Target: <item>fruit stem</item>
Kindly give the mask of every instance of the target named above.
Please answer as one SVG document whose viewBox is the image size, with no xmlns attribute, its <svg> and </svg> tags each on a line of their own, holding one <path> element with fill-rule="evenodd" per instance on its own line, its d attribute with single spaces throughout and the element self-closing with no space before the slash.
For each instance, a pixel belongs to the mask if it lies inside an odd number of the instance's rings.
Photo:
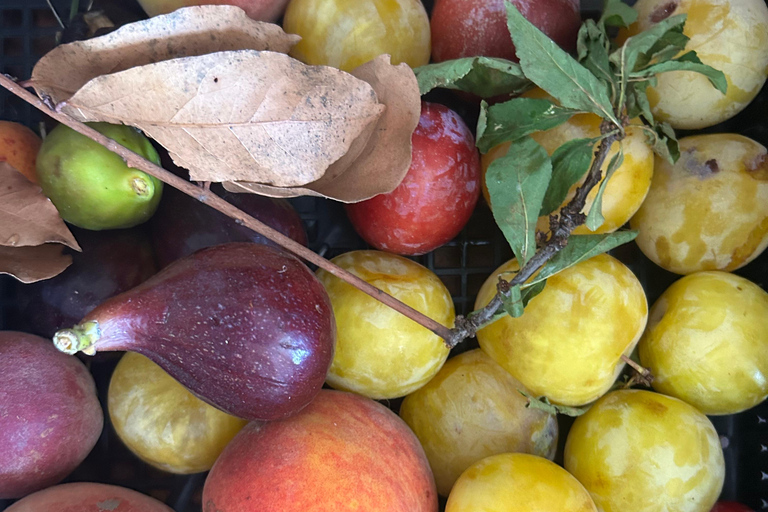
<svg viewBox="0 0 768 512">
<path fill-rule="evenodd" d="M 64 329 L 56 332 L 53 338 L 53 343 L 57 349 L 69 355 L 73 355 L 81 351 L 91 355 L 95 352 L 93 345 L 101 338 L 101 332 L 97 321 L 93 321 L 83 323 L 69 329 Z"/>
</svg>

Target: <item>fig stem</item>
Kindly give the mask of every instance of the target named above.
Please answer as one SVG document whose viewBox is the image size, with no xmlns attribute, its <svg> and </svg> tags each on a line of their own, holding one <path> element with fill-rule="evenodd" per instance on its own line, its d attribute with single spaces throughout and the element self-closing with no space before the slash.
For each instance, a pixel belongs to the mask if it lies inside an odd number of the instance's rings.
<svg viewBox="0 0 768 512">
<path fill-rule="evenodd" d="M 80 324 L 68 329 L 61 330 L 55 333 L 53 339 L 53 343 L 58 350 L 67 354 L 72 355 L 82 351 L 91 355 L 96 351 L 92 347 L 99 339 L 101 334 L 98 322 L 93 321 Z"/>
<path fill-rule="evenodd" d="M 142 171 L 228 216 L 237 222 L 266 237 L 292 253 L 316 265 L 381 302 L 431 331 L 448 342 L 454 335 L 450 329 L 340 267 L 244 212 L 213 193 L 179 177 L 133 152 L 81 122 L 60 111 L 48 95 L 40 99 L 26 90 L 7 75 L 0 73 L 0 85 L 26 102 L 63 124 L 100 144 L 123 158 L 128 166 Z M 68 339 L 78 339 L 74 333 L 68 334 L 71 330 L 66 330 L 59 333 L 62 339 L 61 343 L 66 346 Z M 30 86 L 30 82 L 25 82 L 25 86 Z"/>
</svg>

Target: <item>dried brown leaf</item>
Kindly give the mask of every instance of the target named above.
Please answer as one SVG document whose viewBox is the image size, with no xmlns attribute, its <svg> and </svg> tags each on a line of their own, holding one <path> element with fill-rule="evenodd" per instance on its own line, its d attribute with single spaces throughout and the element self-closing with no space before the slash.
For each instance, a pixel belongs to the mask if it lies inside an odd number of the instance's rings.
<svg viewBox="0 0 768 512">
<path fill-rule="evenodd" d="M 234 180 L 253 181 L 278 186 L 299 186 L 318 180 L 329 166 L 347 153 L 353 141 L 381 116 L 385 109 L 369 84 L 337 69 L 323 66 L 309 66 L 280 53 L 243 50 L 170 60 L 139 67 L 93 79 L 68 100 L 62 110 L 81 121 L 121 122 L 137 127 L 168 149 L 176 164 L 188 169 L 192 180 L 217 182 Z"/>
<path fill-rule="evenodd" d="M 182 8 L 166 15 L 156 16 L 144 21 L 128 24 L 115 31 L 100 37 L 59 46 L 41 58 L 33 69 L 31 82 L 40 96 L 49 95 L 56 104 L 66 100 L 93 78 L 144 65 L 176 58 L 203 55 L 215 52 L 246 49 L 263 50 L 286 53 L 300 40 L 299 36 L 285 33 L 279 25 L 251 20 L 241 8 L 225 5 L 208 5 Z"/>
<path fill-rule="evenodd" d="M 59 244 L 45 244 L 37 246 L 13 247 L 0 246 L 0 274 L 10 274 L 20 281 L 27 284 L 54 277 L 66 269 L 72 262 L 72 256 L 63 253 L 64 246 Z"/>
<path fill-rule="evenodd" d="M 0 222 L 0 245 L 13 247 L 28 246 L 35 246 L 50 242 L 63 244 L 80 251 L 78 243 L 61 218 L 56 208 L 44 194 L 39 186 L 31 182 L 18 171 L 5 162 L 0 162 Z"/>
<path fill-rule="evenodd" d="M 410 67 L 404 64 L 392 66 L 388 55 L 382 55 L 354 69 L 352 74 L 370 84 L 376 92 L 379 100 L 387 109 L 367 138 L 364 133 L 356 139 L 347 155 L 332 165 L 322 178 L 304 187 L 281 188 L 259 183 L 232 182 L 224 183 L 224 187 L 231 192 L 248 192 L 274 197 L 294 197 L 304 195 L 326 197 L 349 203 L 365 200 L 378 194 L 392 192 L 402 180 L 411 164 L 411 136 L 419 121 L 421 104 L 417 81 Z"/>
</svg>

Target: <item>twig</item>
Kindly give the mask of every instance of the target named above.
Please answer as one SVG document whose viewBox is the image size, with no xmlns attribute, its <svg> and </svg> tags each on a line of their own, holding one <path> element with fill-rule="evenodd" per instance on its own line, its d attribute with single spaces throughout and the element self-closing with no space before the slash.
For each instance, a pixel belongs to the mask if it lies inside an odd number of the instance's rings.
<svg viewBox="0 0 768 512">
<path fill-rule="evenodd" d="M 345 270 L 242 211 L 216 195 L 190 182 L 179 177 L 147 160 L 84 124 L 57 110 L 52 108 L 5 75 L 0 74 L 0 85 L 22 99 L 56 120 L 102 145 L 123 158 L 128 166 L 143 171 L 152 176 L 226 215 L 243 225 L 273 241 L 294 254 L 314 264 L 362 291 L 421 325 L 446 340 L 452 336 L 450 329 L 382 291 L 351 273 Z"/>
<path fill-rule="evenodd" d="M 508 282 L 500 278 L 497 287 L 497 293 L 486 306 L 467 317 L 457 317 L 450 338 L 446 338 L 446 343 L 451 349 L 467 338 L 475 336 L 477 331 L 492 320 L 503 305 L 503 301 L 513 286 L 523 284 L 539 270 L 542 266 L 567 245 L 568 239 L 574 229 L 585 222 L 586 216 L 583 212 L 589 192 L 600 182 L 602 175 L 602 166 L 613 143 L 621 138 L 620 132 L 612 133 L 617 127 L 608 120 L 601 125 L 601 132 L 606 135 L 599 144 L 585 182 L 577 189 L 573 198 L 566 206 L 562 208 L 559 215 L 550 217 L 550 226 L 551 236 L 545 243 L 512 279 Z"/>
<path fill-rule="evenodd" d="M 652 385 L 653 380 L 653 376 L 650 370 L 642 366 L 627 356 L 622 354 L 621 360 L 631 367 L 636 373 L 637 378 L 645 385 L 649 387 Z M 633 375 L 633 380 L 635 377 Z"/>
</svg>

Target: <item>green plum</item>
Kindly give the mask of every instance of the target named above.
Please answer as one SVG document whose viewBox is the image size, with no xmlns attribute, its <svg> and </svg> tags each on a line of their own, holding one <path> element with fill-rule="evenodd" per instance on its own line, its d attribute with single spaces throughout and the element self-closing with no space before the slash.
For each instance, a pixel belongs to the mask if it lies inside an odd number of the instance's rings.
<svg viewBox="0 0 768 512">
<path fill-rule="evenodd" d="M 122 158 L 94 141 L 64 125 L 58 125 L 44 140 L 37 158 L 37 176 L 44 193 L 51 199 L 64 220 L 79 227 L 92 230 L 127 228 L 143 223 L 153 215 L 159 204 L 162 191 L 162 183 L 144 172 L 128 167 Z M 161 161 L 148 138 L 132 127 L 105 123 L 88 123 L 89 126 L 134 152 L 157 164 Z"/>
</svg>

